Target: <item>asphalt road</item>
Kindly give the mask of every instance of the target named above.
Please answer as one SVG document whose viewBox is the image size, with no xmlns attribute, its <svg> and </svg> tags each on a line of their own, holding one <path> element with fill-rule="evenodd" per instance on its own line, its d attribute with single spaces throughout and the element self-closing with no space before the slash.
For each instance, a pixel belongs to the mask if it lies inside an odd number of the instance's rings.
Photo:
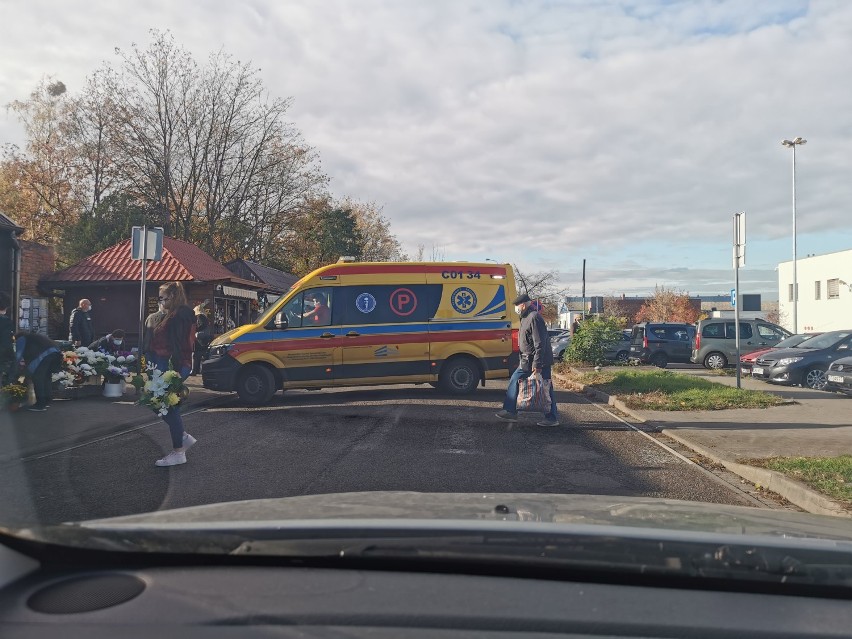
<svg viewBox="0 0 852 639">
<path fill-rule="evenodd" d="M 563 425 L 553 428 L 537 427 L 538 414 L 526 414 L 517 425 L 497 420 L 493 415 L 501 406 L 504 384 L 493 382 L 470 398 L 460 399 L 444 395 L 426 385 L 278 393 L 270 406 L 248 408 L 236 400 L 185 416 L 186 429 L 198 439 L 187 464 L 167 469 L 154 467 L 153 462 L 170 448 L 167 427 L 160 423 L 0 467 L 3 490 L 1 523 L 5 525 L 48 524 L 235 500 L 358 491 L 396 490 L 438 492 L 528 492 L 646 496 L 754 506 L 743 496 L 578 395 L 563 390 L 557 393 Z"/>
</svg>

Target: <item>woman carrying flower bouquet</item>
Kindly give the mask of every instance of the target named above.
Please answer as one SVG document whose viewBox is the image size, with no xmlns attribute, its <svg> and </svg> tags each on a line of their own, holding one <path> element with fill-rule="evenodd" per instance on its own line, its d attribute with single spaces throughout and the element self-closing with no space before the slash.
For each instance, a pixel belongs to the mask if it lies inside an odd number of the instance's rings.
<svg viewBox="0 0 852 639">
<path fill-rule="evenodd" d="M 160 371 L 168 371 L 170 367 L 179 374 L 182 381 L 187 378 L 191 369 L 195 335 L 195 315 L 188 305 L 186 296 L 182 283 L 172 282 L 161 286 L 159 290 L 159 300 L 163 305 L 163 313 L 153 330 L 150 348 L 151 363 Z M 186 463 L 186 452 L 197 440 L 185 432 L 179 406 L 171 406 L 162 418 L 169 427 L 174 451 L 154 463 L 158 466 L 170 466 Z"/>
</svg>

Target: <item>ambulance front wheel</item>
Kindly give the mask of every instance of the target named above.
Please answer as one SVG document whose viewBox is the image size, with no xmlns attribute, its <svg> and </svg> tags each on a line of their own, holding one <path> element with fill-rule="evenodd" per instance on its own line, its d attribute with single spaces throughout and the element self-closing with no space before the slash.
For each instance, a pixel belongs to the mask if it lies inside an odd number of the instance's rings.
<svg viewBox="0 0 852 639">
<path fill-rule="evenodd" d="M 241 400 L 249 404 L 258 405 L 267 403 L 271 400 L 277 389 L 273 372 L 268 367 L 257 364 L 250 364 L 245 366 L 238 376 L 236 387 L 237 392 Z"/>
<path fill-rule="evenodd" d="M 475 391 L 480 379 L 481 375 L 477 362 L 473 359 L 469 357 L 456 357 L 446 363 L 443 367 L 439 376 L 440 387 L 447 392 L 457 395 L 471 394 Z"/>
</svg>

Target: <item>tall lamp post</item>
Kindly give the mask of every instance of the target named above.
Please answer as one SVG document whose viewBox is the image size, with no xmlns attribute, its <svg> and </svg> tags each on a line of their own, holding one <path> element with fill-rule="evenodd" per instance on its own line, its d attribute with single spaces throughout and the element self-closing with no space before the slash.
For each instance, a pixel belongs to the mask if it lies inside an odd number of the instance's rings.
<svg viewBox="0 0 852 639">
<path fill-rule="evenodd" d="M 797 311 L 798 296 L 797 275 L 797 238 L 796 215 L 796 145 L 805 145 L 807 141 L 801 137 L 797 137 L 792 140 L 786 139 L 782 140 L 782 145 L 792 149 L 793 153 L 792 172 L 792 193 L 793 215 L 793 291 L 792 295 L 793 301 L 793 333 L 798 334 Z"/>
</svg>

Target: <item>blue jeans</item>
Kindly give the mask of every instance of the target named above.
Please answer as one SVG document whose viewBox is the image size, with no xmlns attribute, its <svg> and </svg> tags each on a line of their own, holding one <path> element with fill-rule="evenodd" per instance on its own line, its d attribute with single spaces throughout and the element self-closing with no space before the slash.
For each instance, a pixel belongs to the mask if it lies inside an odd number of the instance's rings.
<svg viewBox="0 0 852 639">
<path fill-rule="evenodd" d="M 169 409 L 168 413 L 162 419 L 169 427 L 173 448 L 181 448 L 183 444 L 184 429 L 179 406 L 176 406 Z M 169 369 L 169 362 L 167 357 L 163 357 L 152 354 L 146 357 L 149 363 L 156 365 L 157 369 L 164 372 Z M 182 366 L 179 372 L 183 381 L 187 378 L 190 372 L 190 366 Z"/>
<path fill-rule="evenodd" d="M 513 372 L 508 385 L 506 396 L 503 407 L 505 411 L 514 414 L 517 412 L 518 385 L 520 380 L 524 379 L 532 375 L 531 371 L 525 371 L 520 367 Z M 551 408 L 550 412 L 544 415 L 545 419 L 552 420 L 558 420 L 558 411 L 556 402 L 554 396 L 552 383 L 550 390 Z M 541 377 L 548 380 L 552 379 L 550 366 L 543 366 L 540 370 Z"/>
</svg>

